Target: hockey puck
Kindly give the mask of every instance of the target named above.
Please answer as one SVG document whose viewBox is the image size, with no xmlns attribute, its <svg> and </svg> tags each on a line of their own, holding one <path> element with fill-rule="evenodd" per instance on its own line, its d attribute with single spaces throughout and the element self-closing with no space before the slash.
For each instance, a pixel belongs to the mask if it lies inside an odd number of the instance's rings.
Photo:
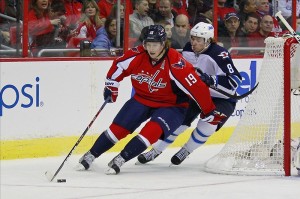
<svg viewBox="0 0 300 199">
<path fill-rule="evenodd" d="M 63 183 L 66 182 L 66 179 L 57 179 L 58 184 L 59 183 Z"/>
</svg>

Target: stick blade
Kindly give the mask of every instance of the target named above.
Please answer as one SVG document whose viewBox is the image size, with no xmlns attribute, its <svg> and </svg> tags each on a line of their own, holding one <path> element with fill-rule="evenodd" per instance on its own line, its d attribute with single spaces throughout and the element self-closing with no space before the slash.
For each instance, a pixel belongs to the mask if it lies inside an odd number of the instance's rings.
<svg viewBox="0 0 300 199">
<path fill-rule="evenodd" d="M 49 182 L 51 182 L 53 177 L 54 176 L 52 172 L 48 171 L 46 171 L 45 174 L 46 177 Z"/>
</svg>

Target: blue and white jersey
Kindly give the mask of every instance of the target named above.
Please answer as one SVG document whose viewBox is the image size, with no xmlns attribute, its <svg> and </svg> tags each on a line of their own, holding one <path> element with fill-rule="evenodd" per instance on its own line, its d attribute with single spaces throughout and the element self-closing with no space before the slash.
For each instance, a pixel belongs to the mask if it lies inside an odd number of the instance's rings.
<svg viewBox="0 0 300 199">
<path fill-rule="evenodd" d="M 209 74 L 207 75 L 212 75 L 216 76 L 217 82 L 217 89 L 221 90 L 231 95 L 234 95 L 236 91 L 242 80 L 239 71 L 235 67 L 233 63 L 230 55 L 228 51 L 224 48 L 220 46 L 215 43 L 210 44 L 210 45 L 205 51 L 200 54 L 197 54 L 193 52 L 190 41 L 188 42 L 184 48 L 182 53 L 184 58 L 191 63 L 196 69 L 200 69 L 203 72 Z M 212 97 L 228 99 L 228 97 L 210 88 L 210 92 Z"/>
</svg>

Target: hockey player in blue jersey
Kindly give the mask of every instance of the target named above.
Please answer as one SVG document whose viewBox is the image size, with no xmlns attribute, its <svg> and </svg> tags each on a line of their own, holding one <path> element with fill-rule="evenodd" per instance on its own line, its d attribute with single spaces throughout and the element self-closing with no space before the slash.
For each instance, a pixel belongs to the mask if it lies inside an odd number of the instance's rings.
<svg viewBox="0 0 300 199">
<path fill-rule="evenodd" d="M 196 149 L 205 143 L 210 136 L 221 128 L 234 111 L 237 100 L 228 98 L 227 96 L 221 94 L 218 90 L 221 90 L 231 95 L 235 94 L 236 90 L 241 82 L 242 79 L 238 71 L 235 67 L 228 51 L 224 48 L 216 44 L 214 37 L 214 29 L 212 25 L 202 22 L 200 22 L 193 27 L 190 33 L 191 39 L 184 48 L 182 53 L 185 59 L 191 63 L 192 63 L 199 73 L 200 78 L 210 87 L 210 92 L 217 111 L 226 116 L 220 122 L 210 121 L 209 118 L 203 118 L 202 112 L 198 107 L 193 100 L 191 100 L 184 121 L 180 127 L 168 137 L 163 140 L 159 140 L 153 144 L 153 148 L 149 151 L 138 156 L 138 162 L 144 164 L 155 159 L 159 155 L 175 140 L 177 136 L 186 130 L 196 118 L 200 115 L 200 118 L 187 143 L 171 158 L 171 162 L 176 165 L 181 164 L 184 159 Z"/>
</svg>

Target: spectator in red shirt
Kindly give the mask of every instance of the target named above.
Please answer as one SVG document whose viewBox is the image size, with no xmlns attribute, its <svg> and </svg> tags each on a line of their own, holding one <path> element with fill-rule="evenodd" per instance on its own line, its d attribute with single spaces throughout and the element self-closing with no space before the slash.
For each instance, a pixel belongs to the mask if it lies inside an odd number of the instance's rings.
<svg viewBox="0 0 300 199">
<path fill-rule="evenodd" d="M 260 28 L 258 32 L 256 32 L 249 34 L 248 38 L 248 42 L 250 47 L 263 47 L 265 46 L 264 41 L 267 37 L 274 36 L 274 34 L 272 31 L 274 24 L 272 16 L 268 15 L 264 15 L 262 18 L 259 26 Z"/>
<path fill-rule="evenodd" d="M 114 5 L 117 4 L 117 0 L 99 0 L 98 5 L 98 6 L 100 9 L 100 18 L 104 23 L 106 19 L 109 16 Z M 130 4 L 128 5 L 126 5 L 127 7 L 125 8 L 130 10 L 129 11 L 130 15 L 133 11 L 132 5 Z M 122 0 L 121 3 L 123 3 L 125 5 L 125 0 Z"/>
<path fill-rule="evenodd" d="M 32 40 L 31 47 L 39 50 L 40 49 L 50 44 L 54 41 L 54 37 L 55 27 L 58 27 L 61 23 L 61 19 L 59 18 L 50 19 L 50 5 L 48 0 L 33 0 L 28 14 L 28 20 L 29 22 L 28 27 L 30 39 Z M 34 54 L 38 51 L 35 51 Z"/>
<path fill-rule="evenodd" d="M 226 4 L 227 0 L 218 0 L 218 9 L 217 7 L 218 15 L 218 19 L 219 21 L 223 21 L 225 16 L 227 13 L 236 12 L 235 8 L 231 7 L 227 7 Z"/>
<path fill-rule="evenodd" d="M 96 32 L 103 24 L 99 16 L 100 11 L 98 6 L 95 0 L 87 0 L 83 2 L 83 6 L 81 12 L 81 17 L 79 23 L 79 25 L 76 30 L 76 36 L 75 36 L 71 38 L 70 39 L 68 43 L 67 48 L 79 48 L 80 46 L 80 42 L 83 40 L 93 41 L 94 40 L 96 36 Z M 71 57 L 79 56 L 79 53 L 68 53 L 68 56 L 73 56 Z"/>
<path fill-rule="evenodd" d="M 187 11 L 187 7 L 186 0 L 173 0 L 173 10 L 177 12 L 177 14 L 183 14 L 187 16 L 189 16 Z"/>
<path fill-rule="evenodd" d="M 94 0 L 87 0 L 89 1 L 84 1 L 82 11 L 82 13 L 79 26 L 77 29 L 78 34 L 77 37 L 82 38 L 87 38 L 92 41 L 96 36 L 96 32 L 98 28 L 100 28 L 103 24 L 99 16 L 99 8 L 97 4 Z"/>
<path fill-rule="evenodd" d="M 54 30 L 54 26 L 52 25 L 57 25 L 61 22 L 59 21 L 61 20 L 57 19 L 50 21 L 49 14 L 50 8 L 49 1 L 47 0 L 33 0 L 31 4 L 28 16 L 29 18 L 29 24 L 28 29 L 29 27 L 29 33 L 31 36 L 35 36 L 43 34 L 48 33 Z"/>
<path fill-rule="evenodd" d="M 68 27 L 70 27 L 70 29 L 75 29 L 78 25 L 78 23 L 80 19 L 81 14 L 82 4 L 75 0 L 64 0 L 64 4 L 66 12 L 65 14 L 66 18 L 66 22 L 65 22 Z"/>
<path fill-rule="evenodd" d="M 100 13 L 100 17 L 103 22 L 105 21 L 108 16 L 109 16 L 113 6 L 115 4 L 115 0 L 100 0 L 98 3 L 98 7 L 101 8 Z"/>
</svg>

